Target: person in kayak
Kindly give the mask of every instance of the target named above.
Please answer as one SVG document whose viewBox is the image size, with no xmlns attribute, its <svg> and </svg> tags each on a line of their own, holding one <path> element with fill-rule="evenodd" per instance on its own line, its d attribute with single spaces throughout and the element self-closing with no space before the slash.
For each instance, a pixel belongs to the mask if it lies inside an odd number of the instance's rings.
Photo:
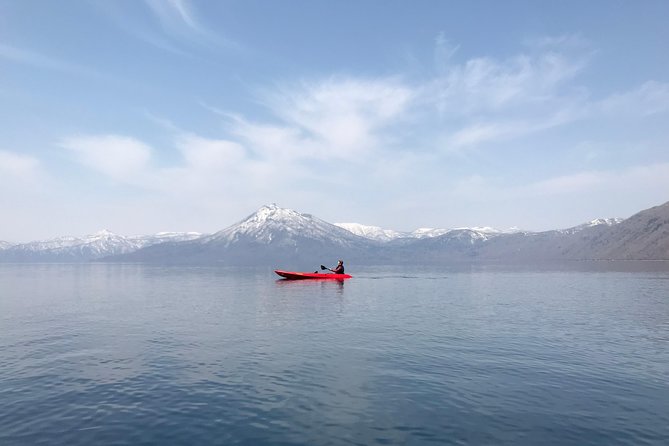
<svg viewBox="0 0 669 446">
<path fill-rule="evenodd" d="M 343 260 L 338 260 L 338 262 L 337 266 L 333 269 L 328 269 L 335 274 L 344 274 L 345 268 L 344 270 Z"/>
</svg>

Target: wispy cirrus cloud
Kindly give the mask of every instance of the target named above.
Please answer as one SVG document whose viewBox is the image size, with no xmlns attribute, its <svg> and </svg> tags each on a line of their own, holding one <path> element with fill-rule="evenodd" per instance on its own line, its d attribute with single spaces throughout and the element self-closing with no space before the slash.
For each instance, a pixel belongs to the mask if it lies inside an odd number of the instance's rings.
<svg viewBox="0 0 669 446">
<path fill-rule="evenodd" d="M 469 60 L 462 64 L 453 66 L 446 74 L 436 79 L 427 87 L 426 92 L 434 101 L 439 110 L 446 115 L 474 115 L 484 113 L 497 113 L 520 107 L 536 107 L 547 104 L 558 97 L 563 97 L 568 92 L 560 92 L 559 87 L 576 76 L 584 65 L 583 61 L 571 59 L 561 54 L 550 52 L 535 56 L 519 55 L 508 60 L 500 61 L 489 58 L 477 58 Z"/>
<path fill-rule="evenodd" d="M 189 3 L 183 0 L 143 0 L 149 10 L 158 21 L 166 33 L 184 38 L 212 38 L 213 36 L 209 30 L 197 19 L 195 14 Z"/>
<path fill-rule="evenodd" d="M 133 3 L 133 8 L 122 7 L 114 2 L 100 2 L 95 5 L 100 11 L 115 23 L 121 30 L 137 39 L 161 50 L 184 57 L 195 57 L 199 48 L 211 49 L 222 48 L 230 50 L 239 50 L 242 46 L 237 42 L 222 35 L 221 31 L 212 29 L 203 21 L 194 5 L 190 2 L 185 0 L 144 0 Z"/>
<path fill-rule="evenodd" d="M 198 15 L 196 10 L 192 4 L 186 0 L 144 0 L 152 16 L 157 19 L 161 26 L 164 35 L 173 42 L 182 42 L 186 41 L 200 44 L 208 46 L 216 46 L 225 47 L 230 49 L 239 48 L 239 44 L 221 35 L 205 25 Z M 155 37 L 151 38 L 156 44 Z"/>
<path fill-rule="evenodd" d="M 297 129 L 313 138 L 334 156 L 348 156 L 357 152 L 363 152 L 377 145 L 381 136 L 379 131 L 399 119 L 407 109 L 414 93 L 412 88 L 392 79 L 328 79 L 319 82 L 305 83 L 293 88 L 283 88 L 266 96 L 266 103 L 273 113 L 287 125 Z"/>
<path fill-rule="evenodd" d="M 647 81 L 637 88 L 627 92 L 613 94 L 597 104 L 602 113 L 609 115 L 633 115 L 645 117 L 656 114 L 669 111 L 669 83 L 653 81 Z"/>
<path fill-rule="evenodd" d="M 62 72 L 70 74 L 95 77 L 104 77 L 94 70 L 82 65 L 70 62 L 49 56 L 36 51 L 0 43 L 0 58 L 8 60 L 12 62 L 27 65 L 38 68 Z"/>
<path fill-rule="evenodd" d="M 182 0 L 145 0 L 146 3 L 161 21 L 165 26 L 174 28 L 184 26 L 196 32 L 205 32 L 205 30 L 195 17 L 188 3 Z"/>
<path fill-rule="evenodd" d="M 587 64 L 591 51 L 580 37 L 567 36 L 542 40 L 533 47 L 543 50 L 502 60 L 487 58 L 471 59 L 460 64 L 449 64 L 448 71 L 425 83 L 412 83 L 400 78 L 364 79 L 350 77 L 330 78 L 278 87 L 275 91 L 261 91 L 259 101 L 267 107 L 273 117 L 270 122 L 255 122 L 233 112 L 225 112 L 207 105 L 206 108 L 224 117 L 231 136 L 236 138 L 258 156 L 289 157 L 294 159 L 317 158 L 322 154 L 332 157 L 350 158 L 380 151 L 421 150 L 421 142 L 412 138 L 414 126 L 418 125 L 424 141 L 438 141 L 446 147 L 444 152 L 522 138 L 575 122 L 624 114 L 630 110 L 643 110 L 647 113 L 657 113 L 667 109 L 669 88 L 662 83 L 648 82 L 636 89 L 597 101 L 591 100 L 587 91 L 577 83 L 578 75 Z M 437 44 L 451 46 L 440 34 Z M 570 52 L 574 47 L 577 51 L 573 56 Z"/>
<path fill-rule="evenodd" d="M 456 54 L 460 47 L 460 46 L 453 43 L 447 38 L 444 32 L 440 32 L 435 39 L 434 58 L 434 65 L 438 72 L 446 72 L 450 64 L 452 57 Z"/>
<path fill-rule="evenodd" d="M 489 142 L 510 140 L 534 134 L 551 128 L 560 126 L 583 118 L 588 111 L 575 106 L 565 107 L 543 116 L 523 116 L 512 119 L 503 118 L 483 120 L 463 127 L 451 134 L 447 141 L 448 148 L 456 150 Z"/>
<path fill-rule="evenodd" d="M 547 38 L 530 46 L 529 50 L 504 59 L 488 57 L 475 57 L 456 64 L 449 61 L 432 80 L 416 87 L 425 106 L 436 108 L 436 114 L 431 119 L 435 128 L 439 126 L 442 130 L 438 140 L 444 142 L 446 151 L 465 148 L 500 140 L 509 140 L 568 123 L 583 118 L 583 110 L 587 103 L 587 92 L 575 82 L 590 60 L 591 52 L 584 43 L 575 37 L 564 36 L 557 38 Z M 445 39 L 441 34 L 436 45 L 437 49 L 442 46 Z M 443 56 L 450 59 L 452 52 Z"/>
</svg>

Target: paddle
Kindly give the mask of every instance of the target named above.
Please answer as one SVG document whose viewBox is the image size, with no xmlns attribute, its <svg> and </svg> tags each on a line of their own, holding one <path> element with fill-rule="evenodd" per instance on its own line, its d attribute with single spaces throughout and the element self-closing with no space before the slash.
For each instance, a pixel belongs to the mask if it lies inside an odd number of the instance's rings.
<svg viewBox="0 0 669 446">
<path fill-rule="evenodd" d="M 320 265 L 321 270 L 327 270 L 325 269 L 329 270 L 330 269 L 323 265 Z"/>
</svg>

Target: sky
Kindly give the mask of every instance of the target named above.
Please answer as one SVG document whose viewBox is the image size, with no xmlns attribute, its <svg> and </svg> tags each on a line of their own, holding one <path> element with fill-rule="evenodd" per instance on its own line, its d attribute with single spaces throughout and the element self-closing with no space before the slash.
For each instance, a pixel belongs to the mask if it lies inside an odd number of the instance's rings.
<svg viewBox="0 0 669 446">
<path fill-rule="evenodd" d="M 0 240 L 20 242 L 66 235 L 82 236 L 104 228 L 126 236 L 168 231 L 214 232 L 237 222 L 265 204 L 273 203 L 334 222 L 354 222 L 405 231 L 423 227 L 484 226 L 541 230 L 571 227 L 596 218 L 628 216 L 669 199 L 669 1 L 541 1 L 283 1 L 231 0 L 227 1 L 147 0 L 90 1 L 0 0 Z"/>
</svg>

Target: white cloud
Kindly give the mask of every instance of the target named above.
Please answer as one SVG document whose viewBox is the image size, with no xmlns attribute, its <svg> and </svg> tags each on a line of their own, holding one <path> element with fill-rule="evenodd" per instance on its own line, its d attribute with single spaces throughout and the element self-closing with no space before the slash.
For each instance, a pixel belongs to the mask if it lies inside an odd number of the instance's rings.
<svg viewBox="0 0 669 446">
<path fill-rule="evenodd" d="M 552 113 L 547 113 L 543 116 L 536 117 L 528 116 L 512 120 L 501 119 L 474 123 L 455 131 L 447 141 L 447 150 L 477 145 L 489 142 L 497 142 L 522 137 L 583 118 L 585 113 L 572 107 L 565 107 Z"/>
<path fill-rule="evenodd" d="M 633 101 L 648 105 L 647 110 L 664 110 L 668 89 L 665 84 L 650 82 L 631 92 L 614 96 L 598 104 L 587 101 L 581 89 L 565 88 L 583 67 L 584 59 L 556 52 L 554 47 L 566 44 L 559 40 L 536 46 L 551 50 L 531 55 L 521 55 L 504 60 L 477 58 L 452 66 L 435 81 L 414 85 L 397 78 L 364 79 L 349 77 L 336 77 L 278 87 L 273 91 L 262 91 L 259 99 L 268 109 L 272 116 L 265 121 L 252 121 L 241 115 L 204 105 L 208 110 L 225 117 L 227 138 L 211 139 L 187 133 L 170 123 L 168 130 L 177 134 L 173 145 L 183 154 L 183 164 L 160 170 L 149 167 L 152 149 L 140 140 L 116 135 L 98 135 L 68 138 L 60 144 L 75 153 L 80 162 L 113 178 L 169 191 L 171 183 L 190 184 L 193 191 L 201 189 L 229 190 L 232 181 L 253 182 L 253 187 L 262 189 L 262 182 L 268 178 L 287 183 L 277 172 L 289 173 L 295 182 L 311 180 L 319 175 L 319 162 L 336 158 L 340 174 L 358 164 L 365 164 L 371 157 L 380 158 L 393 151 L 393 169 L 398 172 L 404 163 L 412 169 L 420 169 L 420 163 L 442 162 L 433 157 L 403 158 L 396 156 L 398 152 L 422 152 L 419 140 L 410 140 L 406 135 L 424 131 L 423 141 L 441 141 L 454 149 L 519 138 L 591 116 L 604 110 L 613 113 Z M 160 7 L 168 8 L 186 23 L 191 17 L 187 9 L 180 10 L 179 3 Z M 440 36 L 437 43 L 453 53 L 456 48 Z M 434 121 L 435 105 L 449 109 Z M 424 124 L 417 117 L 426 117 L 427 126 L 414 130 L 412 126 Z M 548 182 L 543 185 L 548 193 L 554 183 Z M 225 179 L 214 173 L 225 173 Z"/>
<path fill-rule="evenodd" d="M 200 44 L 220 46 L 231 48 L 239 48 L 238 44 L 222 37 L 217 33 L 203 24 L 191 3 L 185 0 L 144 0 L 153 16 L 158 19 L 165 34 L 180 41 L 189 40 Z M 181 52 L 179 49 L 144 30 L 136 29 L 135 34 L 153 44 L 171 51 Z"/>
<path fill-rule="evenodd" d="M 204 32 L 204 28 L 198 22 L 195 18 L 188 4 L 182 0 L 144 0 L 150 9 L 166 28 L 177 29 L 184 27 L 199 33 Z"/>
<path fill-rule="evenodd" d="M 626 116 L 632 115 L 645 117 L 655 114 L 669 111 L 669 84 L 655 81 L 647 81 L 639 87 L 633 90 L 622 93 L 614 94 L 599 103 L 599 107 L 603 113 Z"/>
<path fill-rule="evenodd" d="M 483 142 L 505 138 L 514 135 L 522 134 L 530 126 L 520 123 L 496 123 L 478 123 L 459 130 L 452 135 L 449 146 L 452 145 L 456 147 L 475 145 Z"/>
<path fill-rule="evenodd" d="M 280 118 L 285 126 L 299 132 L 307 142 L 313 141 L 333 157 L 346 157 L 373 149 L 380 141 L 380 131 L 401 117 L 409 105 L 413 97 L 412 89 L 394 80 L 383 79 L 375 80 L 350 79 L 328 79 L 321 82 L 305 83 L 296 88 L 286 88 L 267 96 L 266 103 L 275 115 Z"/>
<path fill-rule="evenodd" d="M 269 190 L 276 187 L 282 175 L 296 174 L 289 164 L 283 171 L 273 160 L 253 157 L 243 145 L 235 141 L 206 138 L 188 133 L 175 134 L 173 145 L 182 156 L 181 161 L 171 166 L 157 166 L 151 162 L 155 150 L 145 143 L 135 138 L 118 135 L 93 135 L 77 136 L 63 139 L 58 145 L 74 154 L 77 162 L 120 183 L 132 186 L 144 191 L 155 192 L 166 198 L 183 202 L 194 201 L 201 204 L 234 197 L 246 197 L 249 192 L 259 188 Z"/>
<path fill-rule="evenodd" d="M 457 65 L 449 65 L 445 73 L 426 83 L 413 85 L 398 78 L 364 79 L 335 77 L 283 87 L 261 94 L 260 102 L 266 105 L 274 117 L 273 122 L 252 122 L 241 116 L 206 106 L 210 110 L 227 118 L 229 131 L 255 155 L 271 158 L 315 159 L 322 158 L 362 159 L 379 151 L 408 150 L 431 150 L 428 146 L 423 147 L 406 137 L 420 131 L 425 142 L 442 143 L 441 150 L 447 152 L 472 146 L 516 139 L 587 118 L 595 118 L 621 110 L 634 101 L 644 106 L 648 113 L 665 110 L 669 88 L 663 84 L 651 82 L 632 92 L 615 96 L 598 103 L 589 101 L 587 91 L 572 82 L 588 62 L 587 42 L 575 35 L 536 41 L 534 46 L 538 51 L 501 60 L 489 58 L 474 58 Z M 458 49 L 440 34 L 437 39 L 437 50 L 448 58 Z"/>
<path fill-rule="evenodd" d="M 221 30 L 208 27 L 195 7 L 192 2 L 184 0 L 144 0 L 131 3 L 130 8 L 125 4 L 117 2 L 97 2 L 93 5 L 97 8 L 123 31 L 140 40 L 164 51 L 186 58 L 195 58 L 206 57 L 195 50 L 207 49 L 211 50 L 222 48 L 230 50 L 238 50 L 242 48 L 240 44 L 222 36 Z"/>
<path fill-rule="evenodd" d="M 39 68 L 83 76 L 93 77 L 107 79 L 107 77 L 87 67 L 55 58 L 37 52 L 0 43 L 0 57 L 13 62 L 28 65 Z"/>
<path fill-rule="evenodd" d="M 591 43 L 580 34 L 576 33 L 577 34 L 566 34 L 555 36 L 545 36 L 529 39 L 524 42 L 526 46 L 542 50 L 567 50 L 567 49 L 592 52 Z"/>
<path fill-rule="evenodd" d="M 425 93 L 428 99 L 435 101 L 441 113 L 446 115 L 469 116 L 484 113 L 498 113 L 521 106 L 535 110 L 537 106 L 548 104 L 557 98 L 564 97 L 569 93 L 561 92 L 557 89 L 568 80 L 573 79 L 583 67 L 584 61 L 574 60 L 562 54 L 549 52 L 536 56 L 520 55 L 501 62 L 490 58 L 476 58 L 467 61 L 463 64 L 454 66 L 445 74 L 426 87 Z"/>
<path fill-rule="evenodd" d="M 245 151 L 242 145 L 237 143 L 225 140 L 215 140 L 203 138 L 192 134 L 180 136 L 177 141 L 177 146 L 183 154 L 185 160 L 189 166 L 196 169 L 207 170 L 213 169 L 219 172 L 223 170 L 229 170 L 240 164 L 245 158 Z"/>
<path fill-rule="evenodd" d="M 452 163 L 460 148 L 478 146 L 499 151 L 511 147 L 518 151 L 541 146 L 540 132 L 580 120 L 621 116 L 638 106 L 648 114 L 667 111 L 667 85 L 654 81 L 597 102 L 589 99 L 588 92 L 574 82 L 588 58 L 559 51 L 562 41 L 538 43 L 534 53 L 523 54 L 503 60 L 481 57 L 455 64 L 450 58 L 456 48 L 446 41 L 437 42 L 448 62 L 437 78 L 422 82 L 395 77 L 383 78 L 334 77 L 276 87 L 259 93 L 259 103 L 266 106 L 267 119 L 259 119 L 205 105 L 206 109 L 224 118 L 223 134 L 213 139 L 182 130 L 178 125 L 152 116 L 174 137 L 172 145 L 183 157 L 169 167 L 157 167 L 151 158 L 155 151 L 137 138 L 115 135 L 91 135 L 68 138 L 61 142 L 81 163 L 116 180 L 160 195 L 164 209 L 187 206 L 195 213 L 202 208 L 213 215 L 236 212 L 271 201 L 311 212 L 315 203 L 335 213 L 343 205 L 334 198 L 321 205 L 323 195 L 355 196 L 346 206 L 364 214 L 372 201 L 391 218 L 407 219 L 420 211 L 444 218 L 443 208 L 458 208 L 463 202 L 522 219 L 522 208 L 537 214 L 553 215 L 579 201 L 601 203 L 613 200 L 611 190 L 631 207 L 640 201 L 632 195 L 657 198 L 668 191 L 669 167 L 661 164 L 614 170 L 600 163 L 600 168 L 542 178 L 546 169 L 538 167 L 534 182 L 522 184 L 506 176 L 491 179 L 491 171 L 505 162 L 491 151 L 474 150 L 463 156 L 480 155 L 482 174 L 475 163 Z M 455 151 L 434 151 L 435 141 L 443 142 Z M 563 150 L 553 140 L 541 158 L 551 157 L 550 150 Z M 598 213 L 596 203 L 588 217 L 613 216 L 606 212 Z M 532 160 L 518 160 L 532 169 Z M 471 224 L 490 224 L 490 220 L 478 220 Z M 569 147 L 579 147 L 578 141 L 569 141 Z M 601 143 L 595 134 L 586 138 Z M 508 225 L 523 225 L 517 219 Z M 531 135 L 535 140 L 518 141 Z M 187 16 L 179 18 L 187 26 Z M 496 144 L 514 140 L 514 144 Z"/>
<path fill-rule="evenodd" d="M 447 152 L 460 148 L 476 146 L 481 144 L 518 138 L 584 118 L 588 110 L 587 91 L 573 82 L 587 65 L 591 52 L 575 37 L 564 36 L 536 43 L 527 51 L 505 59 L 486 57 L 475 57 L 458 64 L 450 63 L 437 66 L 440 74 L 431 80 L 415 86 L 417 93 L 416 107 L 412 110 L 422 117 L 422 121 L 428 122 L 435 136 L 431 139 L 440 143 L 439 148 Z M 444 45 L 450 46 L 453 53 L 455 47 L 440 36 L 435 51 L 439 52 Z"/>
<path fill-rule="evenodd" d="M 447 70 L 452 58 L 460 48 L 460 46 L 454 44 L 447 39 L 444 32 L 440 32 L 435 39 L 434 62 L 438 71 L 443 72 Z"/>
<path fill-rule="evenodd" d="M 79 162 L 104 174 L 116 180 L 126 180 L 134 177 L 145 170 L 151 157 L 151 147 L 134 138 L 116 135 L 86 135 L 67 138 L 60 141 L 59 145 L 73 153 Z"/>
<path fill-rule="evenodd" d="M 32 156 L 24 155 L 9 151 L 4 151 L 0 150 L 0 178 L 6 178 L 10 177 L 14 179 L 24 180 L 28 181 L 33 180 L 39 177 L 41 173 L 41 164 L 39 160 Z"/>
</svg>

